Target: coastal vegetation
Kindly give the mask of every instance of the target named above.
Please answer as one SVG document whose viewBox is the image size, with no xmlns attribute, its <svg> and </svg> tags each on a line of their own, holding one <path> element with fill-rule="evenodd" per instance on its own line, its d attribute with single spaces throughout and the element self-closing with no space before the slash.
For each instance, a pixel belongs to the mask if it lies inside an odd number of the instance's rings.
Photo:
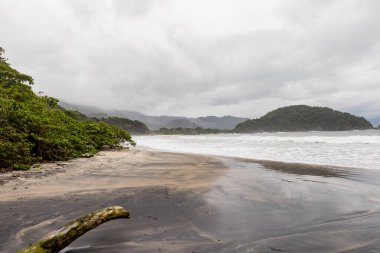
<svg viewBox="0 0 380 253">
<path fill-rule="evenodd" d="M 69 112 L 58 106 L 58 100 L 41 94 L 35 94 L 31 87 L 33 84 L 33 78 L 18 71 L 10 66 L 4 56 L 4 50 L 0 47 L 0 168 L 4 169 L 26 169 L 36 162 L 58 160 L 64 160 L 90 154 L 93 154 L 103 148 L 120 148 L 122 142 L 127 142 L 132 145 L 135 144 L 128 132 L 119 128 L 110 125 L 102 121 L 98 122 L 78 118 L 81 114 L 74 112 Z"/>
<path fill-rule="evenodd" d="M 142 122 L 137 120 L 131 120 L 126 118 L 114 117 L 106 117 L 102 118 L 90 117 L 78 111 L 69 110 L 65 109 L 62 107 L 60 107 L 65 114 L 71 117 L 81 121 L 85 121 L 104 122 L 112 126 L 114 126 L 124 130 L 132 134 L 141 134 L 139 135 L 149 134 L 150 132 L 149 128 Z"/>
<path fill-rule="evenodd" d="M 372 129 L 373 127 L 371 123 L 364 118 L 334 110 L 326 107 L 313 107 L 305 105 L 294 105 L 277 109 L 268 113 L 262 117 L 257 119 L 248 120 L 237 125 L 234 130 L 236 132 L 259 132 L 263 131 L 267 132 L 284 131 L 332 131 L 355 130 Z"/>
<path fill-rule="evenodd" d="M 141 135 L 145 134 L 149 134 L 150 132 L 149 128 L 142 122 L 138 120 L 131 120 L 126 118 L 114 117 L 106 117 L 108 118 L 103 118 L 99 119 L 99 121 L 104 122 L 108 124 L 119 128 L 127 131 L 132 134 L 137 134 Z"/>
<path fill-rule="evenodd" d="M 201 127 L 193 128 L 182 128 L 178 127 L 180 128 L 161 128 L 158 130 L 152 132 L 152 134 L 165 135 L 190 135 L 209 134 L 228 133 L 229 133 L 232 131 L 230 130 L 212 129 L 208 128 L 199 128 Z"/>
<path fill-rule="evenodd" d="M 152 132 L 152 134 L 173 135 L 190 135 L 207 134 L 230 133 L 268 132 L 273 132 L 282 131 L 286 132 L 301 131 L 335 131 L 354 130 L 373 129 L 372 124 L 364 118 L 347 113 L 337 111 L 327 107 L 313 107 L 305 105 L 295 105 L 291 106 L 283 107 L 270 112 L 258 119 L 248 120 L 238 124 L 236 126 L 233 130 L 225 130 L 199 127 L 195 128 L 161 128 L 158 130 Z"/>
<path fill-rule="evenodd" d="M 129 119 L 133 121 L 143 122 L 150 130 L 155 131 L 161 128 L 173 129 L 178 128 L 195 128 L 199 127 L 205 129 L 233 129 L 237 124 L 248 120 L 248 118 L 244 118 L 231 116 L 227 116 L 219 117 L 213 116 L 189 118 L 181 116 L 174 116 L 162 115 L 158 116 L 148 115 L 135 111 L 115 109 L 105 109 L 100 107 L 84 105 L 79 105 L 71 104 L 66 102 L 60 101 L 61 106 L 67 109 L 80 112 L 91 118 L 97 118 L 99 119 L 112 117 L 125 118 Z"/>
</svg>

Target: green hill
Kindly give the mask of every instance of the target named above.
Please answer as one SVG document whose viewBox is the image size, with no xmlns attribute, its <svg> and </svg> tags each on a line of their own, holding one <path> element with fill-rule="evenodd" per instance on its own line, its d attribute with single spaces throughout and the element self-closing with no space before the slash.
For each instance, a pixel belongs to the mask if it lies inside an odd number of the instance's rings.
<svg viewBox="0 0 380 253">
<path fill-rule="evenodd" d="M 84 121 L 104 122 L 112 126 L 114 126 L 129 132 L 129 133 L 134 134 L 149 134 L 150 132 L 149 128 L 142 122 L 137 120 L 131 120 L 126 118 L 112 117 L 106 117 L 102 118 L 90 117 L 80 112 L 72 110 L 68 110 L 64 108 L 61 106 L 58 107 L 67 115 L 77 120 Z"/>
<path fill-rule="evenodd" d="M 52 97 L 37 95 L 32 91 L 33 80 L 30 76 L 23 74 L 12 68 L 8 62 L 4 59 L 2 49 L 0 46 L 0 169 L 26 169 L 35 162 L 57 160 L 63 160 L 78 157 L 88 153 L 94 154 L 99 150 L 103 148 L 119 148 L 121 142 L 126 141 L 133 145 L 134 143 L 128 132 L 103 122 L 98 122 L 83 120 L 83 116 L 75 112 L 65 112 L 57 105 L 58 100 Z"/>
<path fill-rule="evenodd" d="M 202 128 L 199 127 L 195 128 L 161 128 L 152 132 L 153 134 L 164 135 L 192 135 L 209 134 L 228 133 L 229 133 L 232 131 L 230 130 L 212 129 L 208 128 Z"/>
<path fill-rule="evenodd" d="M 257 119 L 248 120 L 237 125 L 234 130 L 236 132 L 258 132 L 263 131 L 267 132 L 286 131 L 341 131 L 345 130 L 368 129 L 373 128 L 372 124 L 364 118 L 347 113 L 340 112 L 326 107 L 314 107 L 303 105 L 295 105 L 277 109 L 268 113 L 262 117 Z"/>
<path fill-rule="evenodd" d="M 148 134 L 151 132 L 150 131 L 146 125 L 142 122 L 137 120 L 132 120 L 125 118 L 113 117 L 109 117 L 107 118 L 101 118 L 100 121 L 106 122 L 106 123 L 128 131 L 129 132 L 133 134 Z"/>
</svg>

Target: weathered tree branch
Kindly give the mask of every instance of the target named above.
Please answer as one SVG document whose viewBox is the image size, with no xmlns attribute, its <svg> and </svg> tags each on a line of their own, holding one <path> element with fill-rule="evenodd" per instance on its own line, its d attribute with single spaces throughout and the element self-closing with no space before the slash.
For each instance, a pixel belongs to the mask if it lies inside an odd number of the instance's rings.
<svg viewBox="0 0 380 253">
<path fill-rule="evenodd" d="M 124 218 L 129 218 L 129 212 L 125 211 L 125 209 L 119 206 L 112 206 L 104 209 L 93 212 L 85 215 L 75 220 L 70 222 L 56 230 L 46 235 L 40 240 L 19 251 L 19 253 L 57 253 L 61 250 L 67 246 L 73 241 L 88 231 L 100 225 L 105 222 L 115 219 Z"/>
</svg>

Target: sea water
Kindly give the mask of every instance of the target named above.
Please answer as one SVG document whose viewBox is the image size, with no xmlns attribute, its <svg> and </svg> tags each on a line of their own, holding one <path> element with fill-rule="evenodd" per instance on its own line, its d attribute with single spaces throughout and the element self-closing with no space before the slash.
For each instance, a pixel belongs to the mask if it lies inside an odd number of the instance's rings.
<svg viewBox="0 0 380 253">
<path fill-rule="evenodd" d="M 247 134 L 221 134 L 199 135 L 167 135 L 135 136 L 134 138 L 138 145 L 158 149 L 169 151 L 202 154 L 229 156 L 262 160 L 266 160 L 286 162 L 336 166 L 372 169 L 380 169 L 380 130 L 360 130 L 356 131 L 346 131 L 332 132 L 328 131 L 294 132 L 261 133 Z"/>
</svg>

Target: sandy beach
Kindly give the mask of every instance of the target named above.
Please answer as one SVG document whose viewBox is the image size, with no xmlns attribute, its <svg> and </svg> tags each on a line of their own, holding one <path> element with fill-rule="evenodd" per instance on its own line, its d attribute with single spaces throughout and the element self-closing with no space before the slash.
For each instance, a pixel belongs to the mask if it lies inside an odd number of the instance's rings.
<svg viewBox="0 0 380 253">
<path fill-rule="evenodd" d="M 376 171 L 326 167 L 222 157 L 218 157 L 173 153 L 140 149 L 114 151 L 104 151 L 91 158 L 83 158 L 69 161 L 43 164 L 41 168 L 23 172 L 0 174 L 0 252 L 14 252 L 68 221 L 88 212 L 110 205 L 121 205 L 131 212 L 131 219 L 111 221 L 89 232 L 77 240 L 62 252 L 376 252 L 380 251 L 380 175 Z"/>
</svg>

